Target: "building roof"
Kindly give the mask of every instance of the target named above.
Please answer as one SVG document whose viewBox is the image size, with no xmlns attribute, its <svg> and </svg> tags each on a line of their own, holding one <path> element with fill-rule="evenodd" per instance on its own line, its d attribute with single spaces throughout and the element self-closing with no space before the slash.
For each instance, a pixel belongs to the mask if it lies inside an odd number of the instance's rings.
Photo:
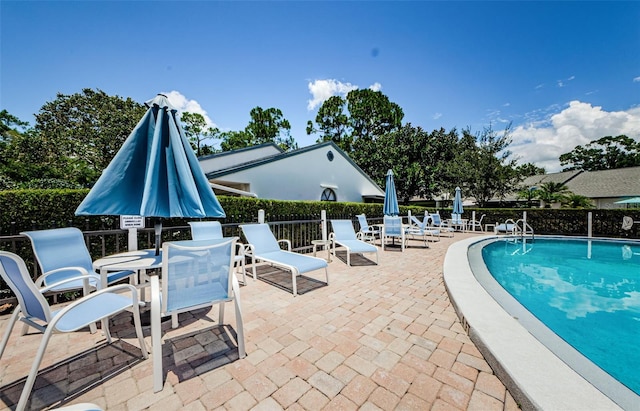
<svg viewBox="0 0 640 411">
<path fill-rule="evenodd" d="M 206 173 L 206 177 L 210 180 L 219 179 L 224 176 L 233 173 L 273 162 L 323 148 L 329 146 L 348 161 L 356 170 L 368 179 L 371 183 L 377 187 L 379 187 L 377 183 L 370 178 L 355 162 L 334 143 L 331 141 L 321 143 L 286 152 L 282 152 L 264 157 L 237 164 L 211 172 Z"/>
<path fill-rule="evenodd" d="M 584 172 L 580 173 L 570 180 L 565 183 L 569 189 L 573 193 L 585 196 L 591 198 L 606 198 L 627 197 L 640 196 L 640 167 L 628 167 L 616 169 Z"/>
</svg>

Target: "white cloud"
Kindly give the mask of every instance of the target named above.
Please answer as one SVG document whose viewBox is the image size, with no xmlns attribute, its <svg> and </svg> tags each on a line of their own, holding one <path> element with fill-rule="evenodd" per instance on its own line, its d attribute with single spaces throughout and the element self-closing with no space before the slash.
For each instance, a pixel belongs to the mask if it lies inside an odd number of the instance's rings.
<svg viewBox="0 0 640 411">
<path fill-rule="evenodd" d="M 352 90 L 358 89 L 358 86 L 350 83 L 344 83 L 334 79 L 324 79 L 322 80 L 317 80 L 308 83 L 308 89 L 312 96 L 312 99 L 308 101 L 308 110 L 312 110 L 318 107 L 326 100 L 335 95 L 345 95 Z"/>
<path fill-rule="evenodd" d="M 203 116 L 208 127 L 217 127 L 215 123 L 211 120 L 207 114 L 207 111 L 203 109 L 197 101 L 188 99 L 182 94 L 178 91 L 173 91 L 167 92 L 162 92 L 162 94 L 166 95 L 170 103 L 177 109 L 181 112 L 197 113 Z"/>
<path fill-rule="evenodd" d="M 346 83 L 333 79 L 323 79 L 319 80 L 315 80 L 308 83 L 308 89 L 312 96 L 312 99 L 308 100 L 308 104 L 307 109 L 310 111 L 315 109 L 321 105 L 325 101 L 331 97 L 337 95 L 346 96 L 350 91 L 358 89 L 358 86 L 350 83 Z M 375 91 L 380 91 L 382 87 L 381 83 L 376 82 L 367 88 Z"/>
<path fill-rule="evenodd" d="M 436 113 L 435 113 L 432 118 L 435 120 L 436 120 L 442 117 L 442 113 L 438 113 L 440 112 Z"/>
<path fill-rule="evenodd" d="M 520 163 L 530 162 L 544 168 L 549 172 L 556 172 L 561 170 L 559 156 L 572 150 L 578 145 L 584 145 L 605 136 L 615 136 L 624 134 L 640 142 L 640 107 L 635 107 L 625 111 L 607 112 L 601 107 L 578 101 L 571 101 L 568 106 L 552 115 L 544 122 L 533 122 L 515 127 L 512 131 L 512 143 L 509 149 L 518 158 Z"/>
<path fill-rule="evenodd" d="M 636 77 L 633 79 L 633 82 L 640 82 L 640 76 Z"/>
</svg>

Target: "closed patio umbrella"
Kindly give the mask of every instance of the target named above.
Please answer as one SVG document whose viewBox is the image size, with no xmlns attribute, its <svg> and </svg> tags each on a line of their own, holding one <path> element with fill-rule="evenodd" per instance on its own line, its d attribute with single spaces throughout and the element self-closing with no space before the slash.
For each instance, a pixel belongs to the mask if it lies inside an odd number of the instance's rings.
<svg viewBox="0 0 640 411">
<path fill-rule="evenodd" d="M 462 215 L 464 210 L 463 209 L 462 199 L 461 195 L 461 191 L 460 187 L 456 187 L 455 197 L 454 197 L 452 214 L 453 213 L 454 214 Z"/>
<path fill-rule="evenodd" d="M 394 180 L 393 171 L 389 169 L 386 176 L 385 193 L 383 211 L 384 215 L 391 216 L 395 216 L 399 215 L 399 209 L 397 197 Z"/>
<path fill-rule="evenodd" d="M 165 218 L 172 217 L 225 217 L 225 213 L 212 190 L 185 135 L 178 118 L 177 110 L 170 104 L 166 96 L 160 94 L 145 103 L 149 108 L 89 193 L 76 210 L 76 215 L 134 215 Z M 156 224 L 156 237 L 160 234 Z M 155 247 L 159 248 L 159 238 Z"/>
</svg>

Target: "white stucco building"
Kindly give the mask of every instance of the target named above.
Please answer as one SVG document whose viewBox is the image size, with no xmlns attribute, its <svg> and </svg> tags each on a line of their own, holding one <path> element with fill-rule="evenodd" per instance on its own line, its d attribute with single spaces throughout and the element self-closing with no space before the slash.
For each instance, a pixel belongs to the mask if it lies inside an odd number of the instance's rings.
<svg viewBox="0 0 640 411">
<path fill-rule="evenodd" d="M 321 200 L 347 202 L 364 202 L 381 201 L 384 197 L 384 191 L 367 175 L 333 142 L 326 142 L 284 153 L 277 145 L 272 143 L 200 157 L 200 165 L 218 195 L 248 195 L 260 198 L 284 200 Z"/>
</svg>

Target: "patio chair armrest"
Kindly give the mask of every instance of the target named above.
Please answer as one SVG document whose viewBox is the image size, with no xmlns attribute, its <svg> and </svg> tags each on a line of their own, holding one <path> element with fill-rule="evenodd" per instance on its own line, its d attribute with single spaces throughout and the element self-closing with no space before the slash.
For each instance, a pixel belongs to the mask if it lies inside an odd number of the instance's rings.
<svg viewBox="0 0 640 411">
<path fill-rule="evenodd" d="M 98 287 L 99 287 L 101 279 L 99 275 L 95 274 L 87 274 L 83 275 L 80 275 L 68 278 L 54 283 L 44 287 L 39 288 L 40 292 L 43 293 L 61 285 L 79 280 L 88 280 L 92 278 L 96 280 Z M 49 273 L 53 273 L 55 271 L 65 270 L 69 268 L 64 268 L 66 269 L 53 270 Z M 87 270 L 81 269 L 85 272 Z M 80 269 L 80 267 L 76 267 Z"/>
<path fill-rule="evenodd" d="M 287 239 L 281 239 L 277 241 L 279 242 L 277 243 L 285 243 L 287 247 L 287 251 L 291 251 L 291 241 Z"/>
<path fill-rule="evenodd" d="M 139 304 L 137 289 L 133 285 L 127 284 L 122 284 L 111 286 L 87 295 L 77 300 L 66 306 L 54 317 L 49 325 L 55 327 L 56 323 L 65 316 L 68 312 L 81 305 L 106 293 L 113 293 L 121 295 L 122 291 L 126 290 L 130 292 L 131 300 L 131 306 Z"/>
<path fill-rule="evenodd" d="M 246 244 L 244 244 L 244 251 L 243 251 L 245 255 L 254 256 L 255 254 L 255 248 L 252 244 L 248 243 Z"/>
<path fill-rule="evenodd" d="M 63 267 L 56 269 L 48 271 L 40 276 L 34 281 L 37 287 L 41 287 L 45 279 L 49 276 L 56 273 L 66 271 L 78 271 L 78 275 L 74 277 L 86 276 L 90 274 L 85 268 L 77 266 L 70 266 L 68 267 Z M 96 273 L 91 273 L 92 275 Z M 76 279 L 78 278 L 73 278 Z"/>
</svg>

